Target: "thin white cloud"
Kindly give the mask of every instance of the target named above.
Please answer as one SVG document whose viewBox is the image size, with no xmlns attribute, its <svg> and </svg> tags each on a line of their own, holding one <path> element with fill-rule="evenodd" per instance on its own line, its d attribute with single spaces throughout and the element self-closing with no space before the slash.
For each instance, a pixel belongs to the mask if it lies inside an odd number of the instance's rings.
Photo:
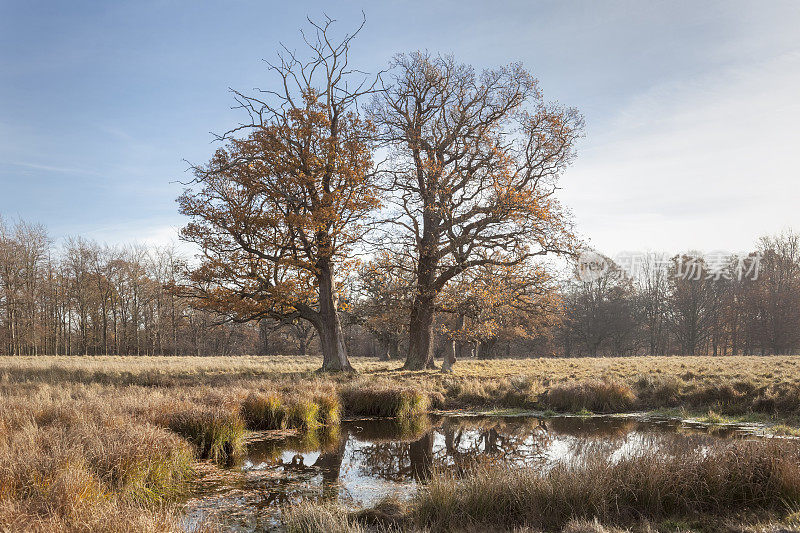
<svg viewBox="0 0 800 533">
<path fill-rule="evenodd" d="M 100 131 L 104 133 L 108 134 L 118 139 L 129 141 L 134 141 L 136 140 L 133 136 L 119 128 L 111 126 L 101 124 L 97 126 Z"/>
<path fill-rule="evenodd" d="M 14 161 L 9 163 L 14 166 L 38 170 L 53 172 L 85 174 L 96 174 L 93 172 L 78 168 L 35 163 L 28 162 Z"/>
<path fill-rule="evenodd" d="M 800 229 L 800 212 L 796 206 L 800 197 L 800 182 L 796 162 L 800 133 L 796 125 L 800 122 L 800 52 L 792 51 L 766 61 L 721 69 L 698 77 L 658 85 L 632 99 L 608 124 L 590 127 L 581 156 L 565 180 L 565 201 L 574 209 L 580 227 L 598 248 L 612 252 L 635 246 L 677 251 L 688 248 L 713 249 L 747 249 L 757 237 L 792 225 Z"/>
</svg>

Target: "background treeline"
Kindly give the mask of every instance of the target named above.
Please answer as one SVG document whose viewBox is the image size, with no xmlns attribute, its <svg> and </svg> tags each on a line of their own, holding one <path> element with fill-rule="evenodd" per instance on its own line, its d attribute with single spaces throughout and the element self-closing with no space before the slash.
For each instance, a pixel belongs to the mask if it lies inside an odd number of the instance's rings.
<svg viewBox="0 0 800 533">
<path fill-rule="evenodd" d="M 756 250 L 747 257 L 717 257 L 717 265 L 699 258 L 697 253 L 668 258 L 649 256 L 630 277 L 613 267 L 597 279 L 572 284 L 564 293 L 563 320 L 557 331 L 564 355 L 635 354 L 735 355 L 740 354 L 792 354 L 800 352 L 800 239 L 796 233 L 789 231 L 773 237 L 764 237 L 757 243 Z"/>
<path fill-rule="evenodd" d="M 491 272 L 458 281 L 440 301 L 436 319 L 435 354 L 440 358 L 453 346 L 459 357 L 707 354 L 711 355 L 800 353 L 800 236 L 787 232 L 759 240 L 751 257 L 725 259 L 723 267 L 710 265 L 690 254 L 678 257 L 647 255 L 631 275 L 614 263 L 604 274 L 583 282 L 572 278 L 548 284 L 539 279 L 540 271 Z M 218 315 L 193 308 L 171 288 L 186 275 L 186 260 L 173 249 L 141 246 L 109 247 L 76 237 L 56 247 L 42 226 L 20 222 L 0 225 L 0 353 L 15 355 L 61 354 L 76 355 L 190 355 L 309 354 L 319 352 L 317 331 L 305 321 L 282 322 L 266 319 L 256 323 L 221 323 Z M 406 318 L 413 284 L 378 258 L 357 272 L 342 296 L 344 334 L 351 354 L 396 359 L 407 349 Z M 533 300 L 523 289 L 535 286 L 539 292 Z"/>
<path fill-rule="evenodd" d="M 0 353 L 18 355 L 58 354 L 77 355 L 117 354 L 124 355 L 182 354 L 193 355 L 250 353 L 257 344 L 258 330 L 253 326 L 218 325 L 218 319 L 205 312 L 194 310 L 167 289 L 184 266 L 173 250 L 132 246 L 119 248 L 104 246 L 82 239 L 69 239 L 60 247 L 54 247 L 43 227 L 22 222 L 12 225 L 0 221 Z"/>
</svg>

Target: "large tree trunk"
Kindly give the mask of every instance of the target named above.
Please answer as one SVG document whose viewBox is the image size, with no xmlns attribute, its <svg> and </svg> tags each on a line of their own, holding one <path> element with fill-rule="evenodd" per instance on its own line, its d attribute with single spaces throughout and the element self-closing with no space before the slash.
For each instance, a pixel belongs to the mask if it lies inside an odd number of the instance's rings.
<svg viewBox="0 0 800 533">
<path fill-rule="evenodd" d="M 452 368 L 457 360 L 457 359 L 462 357 L 463 343 L 455 340 L 451 340 L 446 350 L 442 367 L 442 372 L 452 372 Z M 455 328 L 456 332 L 462 332 L 465 324 L 465 314 L 459 314 L 457 323 Z"/>
<path fill-rule="evenodd" d="M 378 345 L 378 353 L 379 351 L 378 357 L 380 361 L 389 361 L 391 358 L 391 353 L 390 342 L 384 339 L 379 339 L 377 343 Z"/>
<path fill-rule="evenodd" d="M 426 208 L 423 217 L 423 233 L 421 242 L 419 246 L 420 254 L 417 263 L 416 293 L 411 309 L 409 331 L 409 349 L 404 369 L 417 370 L 428 368 L 435 368 L 433 349 L 433 325 L 435 309 L 435 301 L 438 291 L 435 285 L 435 277 L 439 259 L 435 255 L 431 255 L 436 249 L 438 237 L 434 228 L 437 226 L 435 211 Z M 426 198 L 426 205 L 430 202 Z"/>
<path fill-rule="evenodd" d="M 319 319 L 314 324 L 318 332 L 323 355 L 323 362 L 322 371 L 355 371 L 349 362 L 340 319 L 337 308 L 332 270 L 329 265 L 321 265 L 319 280 Z"/>
<path fill-rule="evenodd" d="M 452 372 L 452 368 L 457 360 L 456 351 L 456 340 L 451 340 L 449 345 L 445 352 L 444 359 L 441 370 L 444 373 Z"/>
<path fill-rule="evenodd" d="M 415 370 L 436 368 L 434 361 L 433 346 L 433 332 L 434 304 L 432 299 L 417 296 L 412 306 L 409 329 L 409 350 L 404 369 Z"/>
</svg>

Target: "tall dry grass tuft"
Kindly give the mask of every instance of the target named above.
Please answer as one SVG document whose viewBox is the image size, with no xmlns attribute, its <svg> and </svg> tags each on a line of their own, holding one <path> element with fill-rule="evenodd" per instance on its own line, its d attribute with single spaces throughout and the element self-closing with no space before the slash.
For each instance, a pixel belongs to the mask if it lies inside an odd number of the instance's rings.
<svg viewBox="0 0 800 533">
<path fill-rule="evenodd" d="M 315 401 L 319 406 L 318 416 L 320 424 L 325 427 L 336 426 L 340 424 L 342 413 L 342 404 L 338 394 L 334 390 L 317 393 L 315 397 Z"/>
<path fill-rule="evenodd" d="M 183 409 L 169 415 L 167 427 L 196 446 L 198 455 L 202 459 L 210 459 L 221 464 L 231 464 L 242 454 L 244 447 L 245 424 L 238 415 L 222 408 L 199 408 Z"/>
<path fill-rule="evenodd" d="M 541 381 L 524 377 L 484 379 L 470 378 L 458 378 L 450 377 L 442 381 L 442 393 L 434 390 L 429 393 L 432 395 L 441 394 L 443 398 L 438 402 L 438 407 L 453 408 L 476 407 L 501 407 L 531 409 L 538 407 L 539 396 L 543 391 Z"/>
<path fill-rule="evenodd" d="M 296 506 L 284 509 L 282 519 L 285 530 L 289 533 L 385 533 L 455 531 L 467 533 L 477 533 L 506 531 L 510 533 L 542 533 L 542 529 L 520 526 L 505 529 L 498 525 L 489 526 L 477 524 L 441 529 L 424 529 L 413 523 L 413 519 L 404 503 L 390 499 L 379 502 L 375 507 L 349 513 L 345 507 L 329 502 L 316 502 L 308 501 Z M 634 530 L 603 525 L 596 518 L 591 520 L 569 520 L 562 529 L 550 530 L 565 533 L 629 533 L 633 531 L 640 533 L 656 533 L 656 529 L 652 528 L 647 522 L 637 523 Z"/>
<path fill-rule="evenodd" d="M 410 517 L 404 503 L 391 497 L 387 497 L 371 508 L 355 512 L 349 512 L 346 508 L 331 502 L 305 502 L 299 505 L 286 508 L 282 511 L 282 519 L 287 533 L 399 533 L 405 531 L 420 531 L 409 521 Z"/>
<path fill-rule="evenodd" d="M 194 459 L 191 449 L 185 441 L 163 429 L 111 416 L 100 419 L 88 417 L 79 410 L 69 406 L 31 406 L 36 415 L 28 419 L 18 418 L 13 429 L 0 444 L 0 531 L 128 531 L 132 528 L 143 531 L 169 531 L 178 529 L 177 519 L 168 506 L 184 489 Z M 73 421 L 71 425 L 64 424 L 64 420 Z"/>
<path fill-rule="evenodd" d="M 283 509 L 283 520 L 287 533 L 367 533 L 365 529 L 350 517 L 346 509 L 334 504 L 322 504 L 309 502 Z"/>
<path fill-rule="evenodd" d="M 754 410 L 775 415 L 780 415 L 790 413 L 800 415 L 800 386 L 795 383 L 791 384 L 787 383 L 773 383 L 758 389 L 752 402 L 752 406 Z"/>
<path fill-rule="evenodd" d="M 306 431 L 314 430 L 320 427 L 336 426 L 340 423 L 342 407 L 339 398 L 334 389 L 329 389 L 310 394 L 279 394 L 274 392 L 264 393 L 250 393 L 241 403 L 239 411 L 248 428 L 255 430 L 300 429 Z"/>
<path fill-rule="evenodd" d="M 94 471 L 103 473 L 101 477 L 102 481 L 121 497 L 139 504 L 159 504 L 180 494 L 184 489 L 184 483 L 192 472 L 193 454 L 189 445 L 182 439 L 160 428 L 148 425 L 126 426 L 96 428 L 88 437 L 85 454 Z"/>
<path fill-rule="evenodd" d="M 320 414 L 320 406 L 316 402 L 309 398 L 301 396 L 286 399 L 286 413 L 285 415 L 286 427 L 306 431 L 313 431 L 321 427 Z"/>
<path fill-rule="evenodd" d="M 286 412 L 279 395 L 275 393 L 250 393 L 243 401 L 240 407 L 240 413 L 248 429 L 257 430 L 275 430 L 284 428 Z"/>
<path fill-rule="evenodd" d="M 404 419 L 417 417 L 427 412 L 429 405 L 429 399 L 428 395 L 412 388 L 388 384 L 380 384 L 368 386 L 357 384 L 342 388 L 340 392 L 345 413 L 352 416 L 366 416 L 389 417 Z"/>
<path fill-rule="evenodd" d="M 462 479 L 436 475 L 419 493 L 414 502 L 414 512 L 418 524 L 433 530 L 454 530 L 475 526 L 511 529 L 517 527 L 562 528 L 572 520 L 591 520 L 598 518 L 602 523 L 617 524 L 635 523 L 643 518 L 654 520 L 691 517 L 697 518 L 718 517 L 749 511 L 782 511 L 786 505 L 800 503 L 800 448 L 793 442 L 763 441 L 698 441 L 676 438 L 657 448 L 650 448 L 615 460 L 604 453 L 590 453 L 577 462 L 557 465 L 545 474 L 537 470 L 486 466 L 478 467 L 473 474 Z"/>
<path fill-rule="evenodd" d="M 630 387 L 620 382 L 592 380 L 584 382 L 562 384 L 551 387 L 546 393 L 543 400 L 546 407 L 558 411 L 570 411 L 575 412 L 583 410 L 606 413 L 611 412 L 622 412 L 631 410 L 634 406 L 636 401 L 636 395 Z"/>
<path fill-rule="evenodd" d="M 677 407 L 680 403 L 684 386 L 684 382 L 680 379 L 674 376 L 657 376 L 644 374 L 639 376 L 636 380 L 634 384 L 638 401 L 637 402 L 639 408 L 651 409 L 668 408 Z"/>
</svg>

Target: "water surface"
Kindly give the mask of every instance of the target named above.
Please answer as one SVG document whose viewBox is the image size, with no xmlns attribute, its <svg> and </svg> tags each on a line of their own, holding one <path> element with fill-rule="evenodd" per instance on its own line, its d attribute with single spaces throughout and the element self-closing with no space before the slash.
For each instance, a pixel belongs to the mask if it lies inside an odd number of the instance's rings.
<svg viewBox="0 0 800 533">
<path fill-rule="evenodd" d="M 307 500 L 336 501 L 352 508 L 369 506 L 388 496 L 407 498 L 436 470 L 446 470 L 458 474 L 479 463 L 487 462 L 541 468 L 543 472 L 560 462 L 578 461 L 589 451 L 606 455 L 612 459 L 644 448 L 662 445 L 665 439 L 679 434 L 696 441 L 695 446 L 702 447 L 709 439 L 746 437 L 758 434 L 759 426 L 743 424 L 711 428 L 678 420 L 636 416 L 551 417 L 515 416 L 430 416 L 404 424 L 389 420 L 358 420 L 344 422 L 338 432 L 262 439 L 249 442 L 245 459 L 219 480 L 204 479 L 186 507 L 187 528 L 211 517 L 227 529 L 235 531 L 262 531 L 279 530 L 281 508 Z"/>
</svg>

